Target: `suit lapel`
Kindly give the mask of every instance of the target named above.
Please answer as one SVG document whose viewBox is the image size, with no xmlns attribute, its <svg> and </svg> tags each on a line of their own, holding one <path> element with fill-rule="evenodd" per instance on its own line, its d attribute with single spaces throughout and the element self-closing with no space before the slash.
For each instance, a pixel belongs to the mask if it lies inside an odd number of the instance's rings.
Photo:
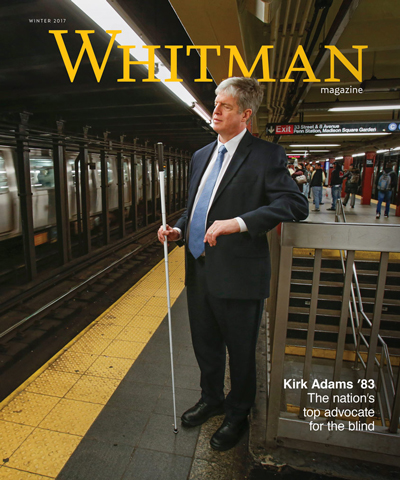
<svg viewBox="0 0 400 480">
<path fill-rule="evenodd" d="M 190 180 L 190 193 L 188 199 L 188 203 L 187 208 L 189 213 L 191 211 L 201 179 L 206 169 L 213 152 L 217 143 L 217 140 L 204 148 L 203 154 L 196 159 L 196 163 L 193 167 L 192 177 Z"/>
<path fill-rule="evenodd" d="M 224 175 L 214 198 L 213 203 L 216 201 L 239 169 L 251 150 L 251 146 L 253 141 L 252 135 L 247 131 L 243 138 L 239 144 L 231 161 Z"/>
</svg>

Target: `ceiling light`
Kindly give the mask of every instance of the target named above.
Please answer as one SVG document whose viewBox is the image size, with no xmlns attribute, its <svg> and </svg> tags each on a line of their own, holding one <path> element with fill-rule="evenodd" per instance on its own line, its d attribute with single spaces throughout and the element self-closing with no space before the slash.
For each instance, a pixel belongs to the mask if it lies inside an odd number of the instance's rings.
<svg viewBox="0 0 400 480">
<path fill-rule="evenodd" d="M 134 53 L 133 57 L 139 61 L 148 61 L 148 50 L 143 48 L 146 44 L 143 40 L 109 3 L 105 0 L 70 0 L 104 30 L 122 30 L 117 36 L 115 41 L 121 45 L 135 45 L 136 49 L 131 49 Z M 170 78 L 171 74 L 169 70 L 156 55 L 156 60 L 159 64 L 159 69 L 155 76 L 162 81 L 160 82 L 180 99 L 190 107 L 197 103 L 197 99 L 179 82 L 165 82 L 165 79 Z M 199 108 L 192 108 L 196 113 L 208 122 L 211 121 L 204 118 L 204 109 L 202 116 L 199 112 Z M 207 112 L 205 117 L 209 117 Z M 143 67 L 148 68 L 144 64 Z"/>
<path fill-rule="evenodd" d="M 344 107 L 335 107 L 328 109 L 328 111 L 333 112 L 337 112 L 356 111 L 360 111 L 381 110 L 393 110 L 400 109 L 400 104 L 392 104 L 394 105 L 380 106 L 360 106 L 350 107 L 352 106 Z"/>
<path fill-rule="evenodd" d="M 361 153 L 354 154 L 352 155 L 353 159 L 355 157 L 364 156 L 365 154 L 365 152 Z"/>
<path fill-rule="evenodd" d="M 292 147 L 297 148 L 304 147 L 335 147 L 342 146 L 339 144 L 293 144 L 289 146 Z"/>
<path fill-rule="evenodd" d="M 377 154 L 384 153 L 384 152 L 388 152 L 390 150 L 388 149 L 384 149 L 376 151 Z"/>
<path fill-rule="evenodd" d="M 315 136 L 371 136 L 386 135 L 390 135 L 390 133 L 333 133 L 335 134 L 329 133 L 325 133 L 327 134 L 315 134 Z"/>
<path fill-rule="evenodd" d="M 329 150 L 310 150 L 310 153 L 325 152 L 329 152 Z"/>
<path fill-rule="evenodd" d="M 196 103 L 193 103 L 192 107 L 195 112 L 208 123 L 210 124 L 211 122 L 211 117 L 208 113 L 208 112 L 204 110 L 201 106 Z"/>
<path fill-rule="evenodd" d="M 334 158 L 336 159 L 334 160 L 340 160 L 344 158 L 343 156 L 339 156 Z"/>
</svg>

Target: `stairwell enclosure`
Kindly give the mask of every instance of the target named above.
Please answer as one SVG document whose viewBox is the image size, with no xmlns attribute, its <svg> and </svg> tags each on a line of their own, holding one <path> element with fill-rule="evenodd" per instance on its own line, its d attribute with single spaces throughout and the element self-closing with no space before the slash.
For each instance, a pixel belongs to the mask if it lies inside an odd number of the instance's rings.
<svg viewBox="0 0 400 480">
<path fill-rule="evenodd" d="M 400 258 L 400 225 L 386 225 L 339 223 L 302 223 L 283 223 L 280 239 L 275 231 L 270 234 L 272 269 L 271 297 L 268 301 L 269 325 L 268 330 L 271 346 L 271 362 L 269 370 L 266 442 L 270 447 L 285 446 L 399 466 L 400 443 L 399 424 L 400 404 L 399 357 L 391 355 L 391 348 L 398 356 L 400 335 L 396 334 L 390 349 L 382 335 L 381 323 L 385 302 L 395 306 L 390 316 L 394 330 L 400 331 L 400 318 L 397 300 L 386 300 L 385 289 L 388 279 L 393 291 L 393 276 L 388 275 L 389 258 Z M 305 338 L 298 342 L 303 346 L 304 357 L 292 356 L 288 347 L 294 343 L 288 336 L 289 317 L 293 298 L 292 283 L 293 249 L 313 249 L 309 297 Z M 342 283 L 330 282 L 339 290 L 340 300 L 336 325 L 332 324 L 325 330 L 336 335 L 324 349 L 320 339 L 315 339 L 318 327 L 326 302 L 320 292 L 330 283 L 322 280 L 321 267 L 326 252 L 339 251 L 343 257 Z M 357 275 L 357 260 L 360 252 L 374 252 L 377 273 L 369 276 L 370 299 L 368 309 L 363 307 Z"/>
</svg>

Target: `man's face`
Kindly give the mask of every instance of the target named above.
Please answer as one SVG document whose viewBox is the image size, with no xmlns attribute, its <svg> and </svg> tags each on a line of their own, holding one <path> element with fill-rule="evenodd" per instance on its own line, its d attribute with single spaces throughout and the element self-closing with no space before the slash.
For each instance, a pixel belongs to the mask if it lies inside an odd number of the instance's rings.
<svg viewBox="0 0 400 480">
<path fill-rule="evenodd" d="M 215 99 L 215 106 L 213 114 L 213 128 L 220 136 L 224 143 L 240 133 L 246 126 L 247 121 L 251 114 L 251 109 L 248 109 L 243 112 L 239 113 L 239 107 L 235 98 L 223 92 L 220 92 Z"/>
</svg>

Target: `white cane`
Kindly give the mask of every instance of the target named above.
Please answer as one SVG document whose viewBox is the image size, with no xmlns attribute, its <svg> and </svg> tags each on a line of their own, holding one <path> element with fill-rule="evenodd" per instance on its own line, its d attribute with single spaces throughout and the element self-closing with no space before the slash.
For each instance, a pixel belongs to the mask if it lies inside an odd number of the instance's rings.
<svg viewBox="0 0 400 480">
<path fill-rule="evenodd" d="M 169 340 L 170 349 L 171 367 L 172 389 L 174 417 L 174 433 L 178 434 L 176 415 L 175 384 L 174 379 L 173 347 L 172 340 L 171 308 L 170 299 L 169 270 L 168 255 L 168 240 L 167 236 L 164 236 L 164 250 L 165 264 L 166 286 L 167 292 L 168 314 Z M 161 212 L 163 229 L 166 230 L 166 217 L 165 194 L 164 172 L 163 157 L 163 145 L 160 141 L 157 145 L 157 149 L 159 168 L 160 195 L 161 203 Z"/>
</svg>

